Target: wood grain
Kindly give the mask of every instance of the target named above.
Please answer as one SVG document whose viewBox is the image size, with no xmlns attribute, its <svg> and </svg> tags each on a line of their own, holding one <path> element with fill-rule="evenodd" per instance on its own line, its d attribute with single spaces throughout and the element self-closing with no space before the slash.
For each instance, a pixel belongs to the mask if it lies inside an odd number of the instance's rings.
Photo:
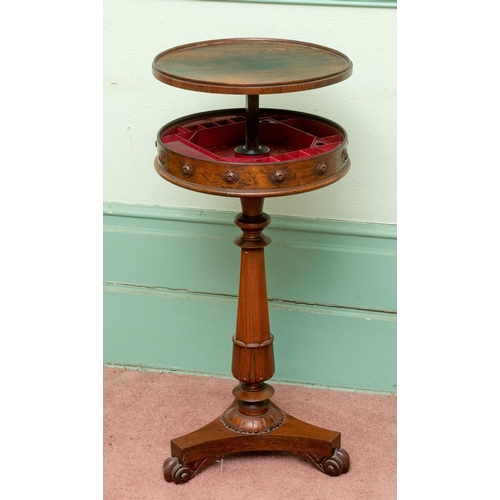
<svg viewBox="0 0 500 500">
<path fill-rule="evenodd" d="M 236 38 L 198 42 L 175 47 L 158 54 L 153 61 L 153 73 L 156 78 L 164 83 L 188 90 L 212 93 L 235 94 L 270 94 L 302 91 L 318 88 L 337 83 L 348 78 L 352 73 L 352 63 L 347 56 L 335 50 L 315 44 L 289 40 L 258 38 Z"/>
</svg>

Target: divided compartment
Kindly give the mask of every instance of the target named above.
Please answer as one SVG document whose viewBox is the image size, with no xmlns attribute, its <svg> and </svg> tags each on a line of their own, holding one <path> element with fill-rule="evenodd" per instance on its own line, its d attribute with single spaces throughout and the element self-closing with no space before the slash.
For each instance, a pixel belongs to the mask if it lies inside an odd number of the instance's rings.
<svg viewBox="0 0 500 500">
<path fill-rule="evenodd" d="M 209 149 L 231 140 L 239 140 L 240 137 L 245 135 L 245 116 L 232 115 L 213 119 L 202 119 L 173 127 L 165 132 L 161 137 L 161 142 L 174 152 L 195 158 L 202 159 L 214 159 L 218 161 L 227 161 L 227 159 L 221 157 L 217 152 L 213 152 Z"/>
<path fill-rule="evenodd" d="M 338 134 L 330 136 L 315 139 L 313 146 L 318 147 L 328 147 L 328 151 L 333 149 L 342 143 L 344 138 L 339 132 Z"/>
<path fill-rule="evenodd" d="M 233 148 L 245 143 L 245 115 L 230 115 L 201 119 L 181 124 L 168 129 L 161 137 L 161 142 L 174 152 L 195 158 L 237 163 L 270 163 L 288 161 L 322 154 L 334 150 L 344 139 L 342 133 L 331 125 L 306 117 L 283 114 L 275 114 L 261 115 L 259 121 L 259 142 L 271 148 L 269 154 L 260 156 L 237 156 Z"/>
</svg>

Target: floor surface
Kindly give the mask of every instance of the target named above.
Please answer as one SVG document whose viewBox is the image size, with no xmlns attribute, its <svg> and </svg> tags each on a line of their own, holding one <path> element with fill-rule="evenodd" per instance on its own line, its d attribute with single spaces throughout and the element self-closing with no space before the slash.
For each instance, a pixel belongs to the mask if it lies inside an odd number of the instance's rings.
<svg viewBox="0 0 500 500">
<path fill-rule="evenodd" d="M 274 452 L 227 456 L 209 465 L 188 483 L 181 485 L 165 482 L 162 473 L 162 463 L 170 454 L 170 440 L 195 430 L 222 414 L 232 401 L 231 391 L 238 381 L 212 377 L 142 371 L 105 367 L 104 373 L 104 500 L 172 500 L 176 499 L 201 500 L 235 500 L 248 498 L 282 500 L 396 500 L 396 396 L 348 392 L 271 383 L 275 389 L 274 402 L 288 413 L 311 424 L 341 432 L 342 446 L 350 454 L 351 464 L 349 472 L 338 477 L 331 477 L 321 472 L 308 462 L 295 456 Z"/>
</svg>

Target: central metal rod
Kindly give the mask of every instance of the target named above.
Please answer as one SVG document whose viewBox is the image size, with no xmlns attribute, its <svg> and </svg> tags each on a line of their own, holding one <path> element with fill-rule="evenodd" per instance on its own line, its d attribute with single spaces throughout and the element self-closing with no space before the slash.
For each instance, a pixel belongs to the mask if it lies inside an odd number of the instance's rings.
<svg viewBox="0 0 500 500">
<path fill-rule="evenodd" d="M 246 113 L 245 136 L 245 145 L 236 147 L 235 149 L 236 153 L 244 155 L 261 155 L 269 153 L 269 147 L 259 145 L 259 94 L 254 95 L 246 95 Z"/>
</svg>

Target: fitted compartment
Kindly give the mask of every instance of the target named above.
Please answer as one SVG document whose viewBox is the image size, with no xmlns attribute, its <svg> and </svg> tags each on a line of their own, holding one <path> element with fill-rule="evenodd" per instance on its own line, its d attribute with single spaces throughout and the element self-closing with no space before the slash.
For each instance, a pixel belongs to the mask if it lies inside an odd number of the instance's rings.
<svg viewBox="0 0 500 500">
<path fill-rule="evenodd" d="M 195 158 L 235 163 L 269 163 L 304 158 L 325 153 L 333 150 L 343 142 L 344 137 L 340 130 L 329 124 L 312 118 L 283 113 L 259 113 L 259 143 L 270 148 L 269 154 L 253 156 L 237 154 L 234 148 L 245 144 L 245 124 L 246 120 L 244 112 L 240 114 L 232 114 L 194 119 L 174 126 L 166 130 L 160 138 L 162 143 L 176 153 Z"/>
</svg>

